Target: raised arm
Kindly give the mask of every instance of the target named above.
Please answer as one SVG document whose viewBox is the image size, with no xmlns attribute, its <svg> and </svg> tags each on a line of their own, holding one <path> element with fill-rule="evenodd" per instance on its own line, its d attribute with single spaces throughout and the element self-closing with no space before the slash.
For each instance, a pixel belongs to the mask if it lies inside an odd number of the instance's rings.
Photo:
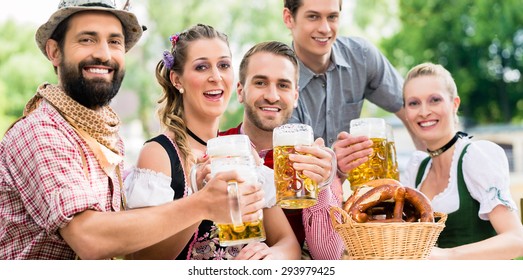
<svg viewBox="0 0 523 280">
<path fill-rule="evenodd" d="M 307 244 L 310 252 L 313 259 L 340 259 L 344 248 L 344 245 L 340 237 L 334 230 L 330 217 L 329 211 L 332 206 L 336 206 L 341 207 L 342 193 L 341 180 L 336 175 L 331 183 L 319 192 L 317 204 L 303 210 L 302 214 Z M 305 146 L 296 148 L 299 152 L 313 156 L 296 156 L 292 160 L 296 162 L 294 165 L 296 169 L 303 170 L 303 173 L 317 182 L 323 182 L 329 178 L 332 172 L 336 172 L 336 166 L 333 166 L 332 155 L 325 150 L 323 139 L 318 138 L 313 146 L 307 147 Z"/>
<path fill-rule="evenodd" d="M 336 178 L 331 185 L 320 192 L 317 204 L 303 210 L 303 221 L 305 230 L 306 240 L 309 250 L 313 259 L 322 260 L 339 260 L 343 254 L 344 244 L 340 236 L 334 230 L 330 216 L 329 211 L 332 206 L 336 206 L 341 207 L 341 182 L 339 178 Z"/>
<path fill-rule="evenodd" d="M 209 182 L 205 188 L 191 196 L 158 206 L 119 212 L 99 212 L 88 210 L 75 215 L 68 224 L 60 230 L 60 234 L 78 255 L 82 259 L 103 259 L 126 255 L 157 243 L 204 219 L 225 223 L 231 223 L 227 201 L 227 180 L 241 180 L 239 174 L 232 171 L 218 174 Z M 242 188 L 242 213 L 251 213 L 243 215 L 244 221 L 251 221 L 258 217 L 264 204 L 263 192 L 259 186 L 253 185 L 247 185 Z M 225 207 L 213 207 L 219 202 Z"/>
</svg>

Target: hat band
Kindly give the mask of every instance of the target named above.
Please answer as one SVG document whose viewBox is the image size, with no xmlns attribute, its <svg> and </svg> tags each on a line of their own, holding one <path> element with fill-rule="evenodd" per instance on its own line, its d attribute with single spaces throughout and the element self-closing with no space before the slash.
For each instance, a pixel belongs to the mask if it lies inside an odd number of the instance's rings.
<svg viewBox="0 0 523 280">
<path fill-rule="evenodd" d="M 77 6 L 88 7 L 92 7 L 94 6 L 99 7 L 103 7 L 108 8 L 115 9 L 116 7 L 106 4 L 99 2 L 97 3 L 91 3 L 81 4 Z"/>
</svg>

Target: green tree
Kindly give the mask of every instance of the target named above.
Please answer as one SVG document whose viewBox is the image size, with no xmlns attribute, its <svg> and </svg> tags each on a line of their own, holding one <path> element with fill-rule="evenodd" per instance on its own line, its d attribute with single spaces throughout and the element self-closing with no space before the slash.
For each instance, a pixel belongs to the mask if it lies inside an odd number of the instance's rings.
<svg viewBox="0 0 523 280">
<path fill-rule="evenodd" d="M 212 26 L 228 35 L 230 44 L 233 54 L 233 64 L 238 65 L 243 53 L 255 43 L 267 40 L 278 40 L 289 43 L 290 37 L 281 19 L 281 12 L 283 5 L 281 0 L 272 0 L 249 2 L 234 0 L 225 0 L 218 2 L 211 0 L 194 0 L 180 1 L 175 3 L 162 0 L 143 1 L 146 7 L 148 19 L 146 35 L 137 51 L 140 55 L 129 57 L 138 57 L 136 64 L 130 64 L 130 76 L 139 78 L 126 81 L 136 90 L 140 101 L 139 115 L 147 135 L 152 134 L 150 124 L 156 122 L 157 118 L 153 112 L 156 100 L 160 97 L 161 89 L 156 83 L 154 72 L 155 67 L 160 59 L 163 51 L 170 48 L 169 36 L 198 23 L 204 23 Z M 241 121 L 243 114 L 243 108 L 237 101 L 234 91 L 227 111 L 222 118 L 221 128 L 223 129 L 235 126 Z M 143 67 L 133 67 L 137 64 Z M 238 69 L 234 68 L 236 75 Z"/>
<path fill-rule="evenodd" d="M 523 70 L 523 13 L 520 0 L 491 1 L 485 0 L 469 0 L 453 1 L 451 5 L 447 1 L 429 0 L 399 0 L 401 28 L 395 35 L 382 41 L 381 45 L 389 59 L 404 73 L 414 65 L 427 61 L 441 64 L 452 73 L 456 81 L 462 102 L 461 108 L 463 117 L 479 124 L 509 122 L 517 123 L 523 121 L 523 86 L 521 74 Z"/>
<path fill-rule="evenodd" d="M 138 44 L 126 55 L 126 77 L 123 82 L 121 91 L 115 103 L 123 104 L 125 112 L 120 115 L 124 124 L 128 124 L 132 121 L 138 119 L 146 138 L 157 133 L 158 121 L 155 113 L 157 101 L 161 93 L 161 89 L 157 84 L 154 73 L 156 65 L 161 58 L 162 52 L 170 47 L 169 36 L 197 23 L 208 24 L 229 35 L 236 75 L 241 58 L 247 49 L 256 43 L 268 40 L 277 40 L 291 44 L 291 37 L 281 18 L 283 5 L 282 0 L 253 1 L 249 2 L 237 0 L 194 0 L 176 1 L 154 0 L 133 0 L 133 11 L 137 12 L 141 23 L 146 25 L 148 29 Z M 52 67 L 34 44 L 34 35 L 37 25 L 32 26 L 11 22 L 0 23 L 2 30 L 0 34 L 0 129 L 2 130 L 15 119 L 21 115 L 25 104 L 34 93 L 37 87 L 44 81 L 56 83 L 56 76 Z M 240 122 L 243 114 L 243 107 L 237 101 L 234 91 L 229 106 L 222 120 L 221 129 L 229 128 Z M 368 5 L 363 9 L 355 12 L 359 18 L 364 20 L 367 14 L 376 15 Z M 137 98 L 137 110 L 126 110 L 126 100 Z M 354 31 L 358 27 L 342 23 L 340 27 L 340 34 L 348 34 L 347 30 Z M 351 1 L 345 0 L 343 13 L 351 12 Z M 387 3 L 382 0 L 375 0 L 371 3 Z M 349 16 L 343 15 L 343 19 L 347 20 Z"/>
<path fill-rule="evenodd" d="M 42 55 L 34 42 L 34 27 L 19 24 L 11 20 L 9 20 L 0 24 L 2 31 L 0 35 L 0 130 L 1 135 L 11 123 L 22 115 L 24 107 L 27 102 L 36 91 L 37 87 L 44 81 L 52 82 L 56 82 L 56 77 L 51 66 Z"/>
<path fill-rule="evenodd" d="M 134 0 L 132 9 L 139 14 L 140 21 L 149 28 L 136 47 L 132 49 L 126 57 L 126 77 L 123 82 L 121 93 L 116 98 L 125 99 L 132 95 L 137 97 L 138 108 L 136 112 L 125 112 L 122 117 L 124 124 L 135 118 L 140 120 L 145 137 L 155 134 L 158 123 L 155 112 L 157 100 L 160 96 L 161 88 L 157 85 L 154 73 L 156 65 L 161 57 L 162 51 L 170 47 L 168 39 L 171 34 L 179 32 L 196 23 L 203 23 L 211 25 L 228 35 L 233 55 L 233 62 L 237 65 L 243 54 L 253 44 L 263 40 L 272 40 L 289 41 L 290 37 L 281 19 L 282 0 L 273 0 L 249 2 L 234 0 L 213 1 L 207 0 L 168 1 L 160 0 Z M 56 82 L 56 77 L 50 64 L 35 46 L 34 33 L 37 26 L 29 26 L 9 21 L 0 24 L 2 31 L 0 35 L 0 129 L 4 129 L 10 123 L 21 115 L 25 104 L 34 93 L 38 85 L 43 81 Z M 243 112 L 233 93 L 229 108 L 222 120 L 222 128 L 227 128 L 235 125 L 241 120 Z"/>
</svg>

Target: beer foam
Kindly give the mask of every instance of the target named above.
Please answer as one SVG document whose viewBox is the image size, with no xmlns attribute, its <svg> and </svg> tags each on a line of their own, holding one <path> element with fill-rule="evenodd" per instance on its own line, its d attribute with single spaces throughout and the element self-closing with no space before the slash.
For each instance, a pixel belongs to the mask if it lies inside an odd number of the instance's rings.
<svg viewBox="0 0 523 280">
<path fill-rule="evenodd" d="M 237 164 L 224 164 L 221 161 L 220 164 L 211 163 L 211 177 L 214 177 L 218 173 L 226 171 L 233 171 L 231 170 L 237 171 L 240 177 L 248 184 L 254 184 L 258 182 L 258 177 L 254 166 L 245 165 Z"/>
<path fill-rule="evenodd" d="M 228 135 L 214 138 L 209 140 L 207 144 L 207 154 L 210 156 L 251 156 L 251 146 L 249 137 L 246 135 Z"/>
<path fill-rule="evenodd" d="M 350 130 L 350 134 L 356 136 L 366 136 L 370 138 L 386 138 L 387 133 L 386 124 L 383 119 L 375 118 L 362 118 L 360 119 L 355 119 L 351 121 Z"/>
<path fill-rule="evenodd" d="M 283 133 L 274 133 L 273 136 L 273 145 L 274 147 L 279 146 L 284 146 L 307 145 L 312 145 L 314 141 L 313 138 L 312 134 L 308 131 L 293 131 L 295 132 Z"/>
<path fill-rule="evenodd" d="M 366 136 L 370 138 L 386 138 L 386 132 L 378 128 L 374 127 L 361 126 L 359 127 L 351 127 L 350 130 L 350 134 L 356 136 Z"/>
</svg>

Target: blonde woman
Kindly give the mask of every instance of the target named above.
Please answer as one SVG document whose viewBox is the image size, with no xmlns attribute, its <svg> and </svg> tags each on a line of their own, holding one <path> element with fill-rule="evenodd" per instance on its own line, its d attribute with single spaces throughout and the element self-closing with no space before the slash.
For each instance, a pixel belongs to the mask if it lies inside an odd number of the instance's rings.
<svg viewBox="0 0 523 280">
<path fill-rule="evenodd" d="M 473 141 L 467 135 L 457 130 L 457 113 L 460 103 L 456 85 L 450 73 L 440 65 L 425 63 L 415 67 L 407 74 L 403 89 L 404 103 L 407 122 L 412 132 L 426 145 L 428 154 L 420 151 L 415 152 L 409 163 L 403 182 L 406 186 L 414 186 L 429 198 L 435 211 L 448 213 L 446 225 L 437 242 L 438 246 L 431 251 L 430 259 L 511 259 L 523 255 L 523 227 L 517 215 L 516 206 L 510 194 L 508 161 L 502 148 L 493 142 L 481 140 Z"/>
</svg>

